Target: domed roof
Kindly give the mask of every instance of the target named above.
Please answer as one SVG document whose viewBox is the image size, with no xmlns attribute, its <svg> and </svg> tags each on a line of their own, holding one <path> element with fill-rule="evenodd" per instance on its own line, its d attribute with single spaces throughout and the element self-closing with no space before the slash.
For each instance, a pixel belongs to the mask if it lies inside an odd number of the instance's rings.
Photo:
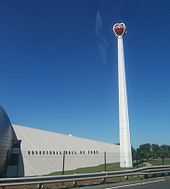
<svg viewBox="0 0 170 189">
<path fill-rule="evenodd" d="M 12 127 L 11 124 L 11 123 L 7 114 L 3 108 L 4 107 L 0 106 L 0 133 L 5 129 L 10 128 L 8 127 Z"/>
<path fill-rule="evenodd" d="M 4 109 L 0 106 L 0 158 L 0 174 L 3 174 L 5 172 L 6 164 L 8 156 L 8 151 L 9 153 L 12 148 L 13 144 L 15 144 L 17 140 L 17 139 L 12 126 L 7 114 L 6 113 Z"/>
</svg>

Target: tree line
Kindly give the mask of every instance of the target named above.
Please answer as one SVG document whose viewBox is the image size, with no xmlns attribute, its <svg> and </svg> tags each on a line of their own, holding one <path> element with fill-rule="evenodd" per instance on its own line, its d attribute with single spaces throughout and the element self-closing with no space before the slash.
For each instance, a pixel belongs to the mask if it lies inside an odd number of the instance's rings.
<svg viewBox="0 0 170 189">
<path fill-rule="evenodd" d="M 143 161 L 147 161 L 155 159 L 161 159 L 163 163 L 166 158 L 170 158 L 170 145 L 162 145 L 146 143 L 147 144 L 143 144 L 141 145 L 136 149 L 132 148 L 132 150 L 133 160 L 137 162 L 138 161 L 142 162 Z"/>
</svg>

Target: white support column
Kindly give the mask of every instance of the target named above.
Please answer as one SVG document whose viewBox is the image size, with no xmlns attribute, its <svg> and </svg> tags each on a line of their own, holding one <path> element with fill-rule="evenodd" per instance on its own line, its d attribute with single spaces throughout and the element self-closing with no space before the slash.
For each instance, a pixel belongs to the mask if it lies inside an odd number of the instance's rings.
<svg viewBox="0 0 170 189">
<path fill-rule="evenodd" d="M 120 167 L 126 167 L 126 168 L 134 166 L 132 164 L 132 159 L 131 144 L 130 139 L 129 122 L 128 109 L 127 94 L 126 83 L 125 64 L 124 51 L 123 42 L 123 38 L 122 36 L 118 36 L 117 38 L 118 42 L 118 73 L 119 91 L 119 126 L 120 144 Z"/>
<path fill-rule="evenodd" d="M 123 37 L 125 33 L 126 35 L 126 27 L 124 23 L 117 23 L 113 25 L 113 31 L 118 41 L 118 75 L 119 99 L 119 125 L 120 145 L 120 167 L 125 168 L 129 168 L 133 166 L 132 161 L 132 155 L 130 138 L 129 123 L 128 107 L 127 96 L 126 82 L 125 65 L 124 51 L 123 42 Z"/>
</svg>

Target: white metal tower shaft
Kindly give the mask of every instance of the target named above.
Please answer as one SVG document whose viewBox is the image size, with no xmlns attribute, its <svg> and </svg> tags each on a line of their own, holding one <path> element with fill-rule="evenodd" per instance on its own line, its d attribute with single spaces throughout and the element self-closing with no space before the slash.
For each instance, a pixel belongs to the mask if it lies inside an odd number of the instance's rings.
<svg viewBox="0 0 170 189">
<path fill-rule="evenodd" d="M 119 97 L 119 126 L 120 146 L 120 167 L 125 168 L 129 168 L 133 166 L 132 161 L 132 155 L 130 138 L 129 121 L 128 109 L 127 92 L 126 82 L 125 65 L 124 49 L 123 42 L 123 37 L 126 31 L 126 27 L 124 23 L 118 23 L 113 26 L 113 31 L 116 37 L 117 37 L 118 45 L 118 77 Z"/>
<path fill-rule="evenodd" d="M 120 167 L 132 167 L 132 159 L 131 144 L 130 140 L 129 121 L 128 111 L 127 92 L 126 83 L 125 64 L 124 51 L 123 42 L 123 38 L 124 37 L 120 36 L 118 38 L 118 69 L 119 95 L 119 126 L 120 144 Z"/>
</svg>

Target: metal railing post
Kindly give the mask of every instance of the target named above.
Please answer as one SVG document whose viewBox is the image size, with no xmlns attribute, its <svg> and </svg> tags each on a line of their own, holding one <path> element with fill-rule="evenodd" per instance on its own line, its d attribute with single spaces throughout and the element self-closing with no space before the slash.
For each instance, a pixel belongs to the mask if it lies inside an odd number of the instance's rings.
<svg viewBox="0 0 170 189">
<path fill-rule="evenodd" d="M 104 152 L 104 170 L 106 173 L 107 169 L 107 163 L 106 156 L 106 152 Z"/>
<path fill-rule="evenodd" d="M 63 153 L 63 158 L 62 171 L 62 175 L 64 175 L 65 167 L 65 150 Z"/>
</svg>

